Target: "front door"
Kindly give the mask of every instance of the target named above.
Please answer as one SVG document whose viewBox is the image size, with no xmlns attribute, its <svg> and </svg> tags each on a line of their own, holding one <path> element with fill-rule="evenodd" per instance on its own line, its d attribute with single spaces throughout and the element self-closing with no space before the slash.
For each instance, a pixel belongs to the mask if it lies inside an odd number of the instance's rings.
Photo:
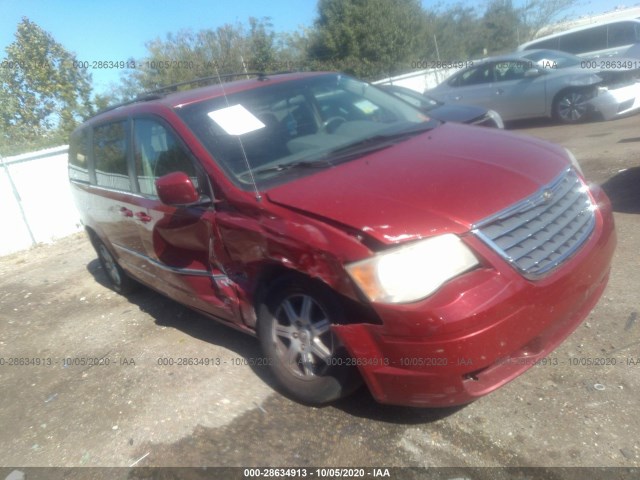
<svg viewBox="0 0 640 480">
<path fill-rule="evenodd" d="M 224 272 L 224 258 L 218 258 L 224 250 L 217 248 L 220 242 L 215 220 L 215 212 L 209 201 L 197 206 L 176 207 L 163 204 L 157 196 L 155 180 L 169 173 L 180 171 L 188 175 L 203 198 L 212 198 L 209 184 L 202 168 L 189 150 L 167 123 L 156 117 L 133 118 L 133 152 L 136 180 L 139 192 L 138 208 L 134 214 L 138 223 L 140 236 L 146 253 L 145 279 L 155 288 L 167 294 L 178 301 L 225 320 L 238 321 L 238 307 L 235 292 Z"/>
<path fill-rule="evenodd" d="M 495 63 L 494 83 L 490 92 L 493 108 L 506 120 L 512 120 L 546 115 L 546 83 L 545 74 L 526 78 L 525 73 L 536 65 L 529 61 L 509 60 Z"/>
</svg>

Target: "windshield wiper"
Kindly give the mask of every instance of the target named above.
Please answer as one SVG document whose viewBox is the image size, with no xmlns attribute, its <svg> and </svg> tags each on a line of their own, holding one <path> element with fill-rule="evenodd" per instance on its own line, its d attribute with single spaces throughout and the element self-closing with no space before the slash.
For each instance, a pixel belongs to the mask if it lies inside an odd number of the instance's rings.
<svg viewBox="0 0 640 480">
<path fill-rule="evenodd" d="M 308 161 L 309 160 L 284 163 L 282 163 L 257 169 L 252 173 L 259 175 L 276 172 L 280 172 L 293 169 L 314 168 L 320 168 L 333 165 L 332 163 L 324 159 L 320 160 Z"/>
<path fill-rule="evenodd" d="M 433 129 L 434 127 L 433 122 L 425 122 L 416 127 L 384 134 L 379 134 L 369 137 L 348 145 L 334 149 L 324 154 L 322 158 L 347 155 L 368 153 L 391 146 L 405 139 Z"/>
<path fill-rule="evenodd" d="M 303 160 L 292 162 L 286 162 L 257 169 L 252 173 L 255 175 L 262 175 L 272 173 L 277 173 L 295 169 L 305 169 L 330 167 L 347 160 L 355 155 L 359 156 L 386 148 L 387 148 L 404 139 L 425 132 L 434 128 L 432 121 L 419 124 L 419 128 L 415 128 L 406 129 L 385 134 L 378 134 L 344 146 L 334 149 L 315 157 L 313 160 Z"/>
</svg>

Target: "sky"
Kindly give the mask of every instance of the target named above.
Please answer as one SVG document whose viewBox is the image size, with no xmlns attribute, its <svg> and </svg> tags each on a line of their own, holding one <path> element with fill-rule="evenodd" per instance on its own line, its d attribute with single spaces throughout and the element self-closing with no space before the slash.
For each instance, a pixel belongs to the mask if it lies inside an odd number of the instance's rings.
<svg viewBox="0 0 640 480">
<path fill-rule="evenodd" d="M 145 43 L 159 37 L 164 38 L 167 33 L 175 33 L 182 29 L 214 29 L 226 23 L 246 23 L 250 15 L 257 18 L 270 17 L 276 32 L 296 30 L 312 26 L 317 13 L 316 0 L 113 0 L 103 2 L 83 0 L 0 0 L 0 58 L 4 58 L 4 50 L 14 39 L 16 27 L 24 15 L 49 33 L 68 50 L 75 53 L 78 60 L 91 62 L 96 61 L 125 61 L 130 58 L 142 59 L 146 54 Z M 638 6 L 638 0 L 632 0 L 622 4 L 615 4 L 608 0 L 579 0 L 576 8 L 567 13 L 573 16 L 600 13 L 611 10 L 617 6 Z M 107 90 L 110 84 L 118 83 L 120 72 L 115 69 L 91 69 L 94 91 L 98 93 Z M 434 1 L 422 0 L 423 6 L 429 8 L 434 6 L 458 3 L 454 0 Z M 479 1 L 463 0 L 459 3 L 477 7 Z M 525 0 L 515 0 L 513 4 L 518 4 Z"/>
</svg>

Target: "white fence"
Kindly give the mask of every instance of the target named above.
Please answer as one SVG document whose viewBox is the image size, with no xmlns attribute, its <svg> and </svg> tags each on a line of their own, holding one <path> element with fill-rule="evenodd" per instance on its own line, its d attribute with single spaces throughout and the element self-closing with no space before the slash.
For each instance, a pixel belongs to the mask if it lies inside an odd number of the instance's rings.
<svg viewBox="0 0 640 480">
<path fill-rule="evenodd" d="M 80 220 L 70 192 L 67 169 L 67 159 L 68 145 L 12 157 L 0 158 L 0 243 L 0 256 L 27 248 L 41 242 L 49 242 L 81 230 Z"/>
<path fill-rule="evenodd" d="M 447 69 L 436 69 L 422 70 L 398 76 L 386 78 L 372 82 L 374 84 L 391 84 L 401 86 L 423 93 L 425 90 L 433 88 L 453 74 L 455 72 L 459 70 L 459 68 L 451 68 Z"/>
</svg>

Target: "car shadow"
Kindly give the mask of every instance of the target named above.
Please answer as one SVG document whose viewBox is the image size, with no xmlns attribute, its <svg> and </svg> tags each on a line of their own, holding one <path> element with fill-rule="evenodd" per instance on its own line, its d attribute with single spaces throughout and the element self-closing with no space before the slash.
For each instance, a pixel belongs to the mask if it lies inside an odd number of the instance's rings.
<svg viewBox="0 0 640 480">
<path fill-rule="evenodd" d="M 622 213 L 640 213 L 640 167 L 633 167 L 622 171 L 610 178 L 601 185 L 604 190 L 611 201 L 612 205 L 614 211 Z"/>
<path fill-rule="evenodd" d="M 379 404 L 373 397 L 366 386 L 362 386 L 355 393 L 336 402 L 330 405 L 330 407 L 339 409 L 352 416 L 387 423 L 406 425 L 423 424 L 432 423 L 450 416 L 466 407 L 462 406 L 439 408 L 409 407 L 402 406 Z"/>
<path fill-rule="evenodd" d="M 566 124 L 556 119 L 545 117 L 517 120 L 505 121 L 505 130 L 515 130 L 546 127 L 559 126 L 574 126 L 582 124 L 599 123 L 606 121 L 598 114 L 596 113 L 592 113 L 582 121 L 574 124 Z"/>
<path fill-rule="evenodd" d="M 553 126 L 559 124 L 551 119 L 547 118 L 535 118 L 531 119 L 517 120 L 508 121 L 504 122 L 506 130 L 514 130 Z"/>
<path fill-rule="evenodd" d="M 233 352 L 238 355 L 238 365 L 245 365 L 250 367 L 262 381 L 273 387 L 277 386 L 267 367 L 262 365 L 263 356 L 257 339 L 223 323 L 207 317 L 141 284 L 134 292 L 124 295 L 131 304 L 136 306 L 143 312 L 151 316 L 157 325 L 177 329 L 194 338 L 210 344 L 222 347 Z M 106 288 L 110 289 L 110 285 L 107 277 L 98 260 L 94 258 L 86 267 L 97 282 Z"/>
<path fill-rule="evenodd" d="M 282 391 L 267 366 L 255 361 L 263 358 L 261 348 L 257 339 L 198 313 L 141 284 L 135 292 L 125 295 L 128 301 L 153 318 L 158 326 L 174 328 L 196 339 L 230 350 L 240 357 L 239 361 L 250 367 L 260 380 L 291 401 L 295 401 Z M 375 401 L 367 388 L 363 385 L 351 395 L 320 408 L 336 408 L 352 416 L 396 424 L 420 424 L 434 422 L 454 413 L 464 407 L 438 408 L 421 408 L 384 405 Z M 86 267 L 88 271 L 100 285 L 110 288 L 108 279 L 98 260 L 94 258 Z"/>
</svg>

